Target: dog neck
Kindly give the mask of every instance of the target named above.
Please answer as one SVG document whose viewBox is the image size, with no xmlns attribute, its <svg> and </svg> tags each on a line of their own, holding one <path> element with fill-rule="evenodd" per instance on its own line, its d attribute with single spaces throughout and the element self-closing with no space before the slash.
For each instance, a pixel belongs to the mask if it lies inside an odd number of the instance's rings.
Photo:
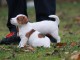
<svg viewBox="0 0 80 60">
<path fill-rule="evenodd" d="M 27 24 L 21 24 L 17 26 L 19 27 L 24 27 L 29 25 L 29 22 L 25 23 Z"/>
<path fill-rule="evenodd" d="M 17 31 L 19 35 L 22 31 L 23 32 L 25 33 L 31 31 L 32 29 L 32 28 L 28 22 L 27 24 L 21 25 L 17 27 Z"/>
</svg>

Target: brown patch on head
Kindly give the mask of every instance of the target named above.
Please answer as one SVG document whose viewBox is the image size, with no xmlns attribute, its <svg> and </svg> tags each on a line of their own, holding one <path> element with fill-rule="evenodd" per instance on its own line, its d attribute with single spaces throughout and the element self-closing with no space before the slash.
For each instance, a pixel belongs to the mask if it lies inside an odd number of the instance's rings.
<svg viewBox="0 0 80 60">
<path fill-rule="evenodd" d="M 26 32 L 26 37 L 29 38 L 32 33 L 36 31 L 33 29 L 32 30 L 27 33 Z"/>
<path fill-rule="evenodd" d="M 43 34 L 38 34 L 39 39 L 40 38 L 44 38 L 46 36 Z"/>
<path fill-rule="evenodd" d="M 25 16 L 18 16 L 17 18 L 17 22 L 20 24 L 26 24 L 28 22 L 28 18 Z"/>
</svg>

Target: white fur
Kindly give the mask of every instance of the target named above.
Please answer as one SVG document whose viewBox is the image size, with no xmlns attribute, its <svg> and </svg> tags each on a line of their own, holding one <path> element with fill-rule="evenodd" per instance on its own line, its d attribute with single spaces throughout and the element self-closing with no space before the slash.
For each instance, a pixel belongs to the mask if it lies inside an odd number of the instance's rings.
<svg viewBox="0 0 80 60">
<path fill-rule="evenodd" d="M 58 16 L 54 15 L 50 15 L 49 17 L 51 18 L 55 18 L 56 21 L 48 21 L 46 20 L 39 22 L 30 23 L 30 24 L 33 28 L 34 29 L 44 34 L 49 34 L 53 36 L 57 41 L 58 44 L 60 41 L 60 37 L 58 33 L 59 29 L 58 30 L 59 21 L 60 23 Z"/>
<path fill-rule="evenodd" d="M 38 35 L 40 32 L 36 31 L 32 33 L 32 34 L 29 38 L 29 39 L 25 36 L 27 32 L 31 31 L 33 29 L 30 23 L 28 21 L 28 23 L 23 25 L 19 25 L 16 19 L 19 15 L 20 16 L 19 14 L 17 17 L 11 19 L 11 24 L 12 24 L 19 27 L 19 35 L 21 39 L 21 40 L 19 44 L 19 46 L 20 48 L 25 46 L 27 44 L 27 40 L 29 44 L 30 45 L 34 47 L 40 47 L 41 46 L 46 47 L 50 47 L 50 39 L 49 38 L 45 36 L 44 38 L 39 38 Z"/>
<path fill-rule="evenodd" d="M 36 46 L 40 47 L 41 46 L 46 47 L 50 47 L 50 39 L 49 38 L 45 36 L 45 38 L 40 38 L 39 39 L 38 34 L 41 32 L 35 31 L 30 37 L 28 41 L 29 45 L 33 46 L 34 47 L 38 47 Z"/>
<path fill-rule="evenodd" d="M 58 25 L 60 22 L 59 17 L 55 15 L 49 15 L 50 18 L 55 18 L 56 21 L 55 21 Z"/>
</svg>

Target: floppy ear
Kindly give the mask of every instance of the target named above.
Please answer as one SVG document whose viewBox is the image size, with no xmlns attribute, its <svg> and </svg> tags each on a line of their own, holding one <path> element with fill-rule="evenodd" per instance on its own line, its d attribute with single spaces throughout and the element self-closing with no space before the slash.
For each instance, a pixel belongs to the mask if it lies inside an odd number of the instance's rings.
<svg viewBox="0 0 80 60">
<path fill-rule="evenodd" d="M 28 20 L 27 16 L 18 16 L 17 19 L 18 23 L 21 24 L 25 24 L 29 21 Z"/>
<path fill-rule="evenodd" d="M 23 16 L 23 24 L 25 24 L 29 21 L 28 20 L 27 16 Z"/>
</svg>

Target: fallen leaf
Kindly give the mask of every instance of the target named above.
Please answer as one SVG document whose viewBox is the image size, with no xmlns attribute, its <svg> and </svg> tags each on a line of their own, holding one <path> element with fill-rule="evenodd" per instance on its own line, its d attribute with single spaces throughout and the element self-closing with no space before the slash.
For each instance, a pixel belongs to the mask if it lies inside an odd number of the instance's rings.
<svg viewBox="0 0 80 60">
<path fill-rule="evenodd" d="M 46 55 L 46 56 L 50 56 L 52 53 L 51 52 L 47 52 Z"/>
<path fill-rule="evenodd" d="M 56 46 L 60 48 L 67 45 L 67 43 L 57 43 Z"/>
<path fill-rule="evenodd" d="M 75 53 L 77 54 L 73 54 L 71 57 L 72 60 L 80 60 L 80 53 Z"/>
<path fill-rule="evenodd" d="M 78 17 L 75 17 L 74 21 L 76 21 L 74 22 L 80 24 L 80 16 L 76 16 Z"/>
<path fill-rule="evenodd" d="M 76 46 L 77 44 L 77 42 L 71 42 L 70 46 Z"/>
</svg>

